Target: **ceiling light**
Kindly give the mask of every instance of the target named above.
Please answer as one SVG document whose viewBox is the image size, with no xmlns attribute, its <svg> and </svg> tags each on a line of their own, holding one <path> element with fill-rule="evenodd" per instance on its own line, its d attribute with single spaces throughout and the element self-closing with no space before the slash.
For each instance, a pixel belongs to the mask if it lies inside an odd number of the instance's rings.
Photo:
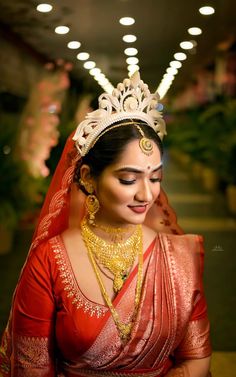
<svg viewBox="0 0 236 377">
<path fill-rule="evenodd" d="M 159 94 L 161 100 L 163 97 L 164 97 L 168 90 L 170 86 L 171 85 L 166 85 L 160 84 L 158 88 L 157 89 L 158 94 Z"/>
<path fill-rule="evenodd" d="M 59 26 L 55 28 L 55 33 L 60 34 L 67 34 L 69 31 L 70 30 L 69 27 L 65 26 Z"/>
<path fill-rule="evenodd" d="M 98 68 L 93 68 L 88 72 L 93 76 L 97 75 L 101 73 L 101 70 Z"/>
<path fill-rule="evenodd" d="M 192 27 L 188 29 L 188 33 L 191 35 L 198 35 L 202 34 L 202 30 L 198 27 Z"/>
<path fill-rule="evenodd" d="M 52 5 L 44 3 L 40 4 L 39 4 L 36 9 L 37 9 L 37 11 L 44 13 L 50 12 L 52 9 L 53 8 Z"/>
<path fill-rule="evenodd" d="M 166 69 L 166 72 L 172 75 L 176 75 L 178 72 L 178 70 L 174 68 L 170 67 Z"/>
<path fill-rule="evenodd" d="M 182 64 L 180 61 L 171 61 L 170 63 L 170 67 L 178 69 L 181 68 Z"/>
<path fill-rule="evenodd" d="M 123 17 L 119 20 L 120 24 L 127 26 L 133 25 L 135 22 L 134 18 L 130 17 Z"/>
<path fill-rule="evenodd" d="M 163 75 L 163 79 L 170 81 L 173 81 L 175 77 L 173 74 L 167 73 Z"/>
<path fill-rule="evenodd" d="M 132 56 L 137 54 L 138 52 L 139 51 L 135 48 L 131 47 L 130 48 L 126 48 L 124 51 L 125 54 L 129 56 Z"/>
<path fill-rule="evenodd" d="M 72 41 L 68 43 L 67 46 L 69 49 L 76 49 L 80 48 L 81 44 L 79 41 Z"/>
<path fill-rule="evenodd" d="M 139 59 L 136 57 L 130 57 L 126 59 L 127 64 L 130 64 L 128 65 L 133 64 L 138 64 L 139 63 Z"/>
<path fill-rule="evenodd" d="M 123 38 L 122 38 L 124 42 L 129 43 L 135 42 L 137 39 L 137 37 L 136 36 L 131 34 L 126 34 L 128 35 L 124 35 Z"/>
<path fill-rule="evenodd" d="M 78 54 L 77 55 L 77 59 L 79 60 L 83 60 L 81 61 L 86 60 L 88 59 L 90 55 L 86 52 L 82 52 Z"/>
<path fill-rule="evenodd" d="M 200 8 L 199 7 L 199 12 L 203 15 L 210 15 L 215 13 L 215 9 L 213 7 L 209 6 L 204 6 Z"/>
<path fill-rule="evenodd" d="M 127 69 L 128 69 L 129 72 L 133 73 L 139 70 L 139 66 L 137 65 L 135 65 L 131 64 L 133 65 L 128 65 Z"/>
<path fill-rule="evenodd" d="M 96 75 L 95 74 L 94 78 L 96 81 L 100 81 L 102 79 L 106 78 L 104 74 L 102 73 L 100 73 Z"/>
<path fill-rule="evenodd" d="M 109 83 L 106 85 L 102 86 L 102 87 L 107 93 L 112 94 L 112 93 L 114 89 L 113 85 Z"/>
<path fill-rule="evenodd" d="M 107 78 L 101 78 L 98 82 L 99 84 L 103 86 L 103 85 L 107 85 L 109 82 Z"/>
<path fill-rule="evenodd" d="M 183 49 L 187 49 L 185 50 L 191 49 L 195 46 L 194 45 L 191 41 L 184 41 L 180 43 L 180 47 Z"/>
<path fill-rule="evenodd" d="M 175 59 L 181 61 L 186 60 L 187 56 L 186 54 L 182 52 L 177 52 L 179 53 L 175 53 L 174 56 Z"/>
<path fill-rule="evenodd" d="M 84 66 L 85 69 L 91 69 L 95 67 L 96 65 L 94 61 L 88 61 L 86 62 L 85 62 L 83 66 Z"/>
</svg>

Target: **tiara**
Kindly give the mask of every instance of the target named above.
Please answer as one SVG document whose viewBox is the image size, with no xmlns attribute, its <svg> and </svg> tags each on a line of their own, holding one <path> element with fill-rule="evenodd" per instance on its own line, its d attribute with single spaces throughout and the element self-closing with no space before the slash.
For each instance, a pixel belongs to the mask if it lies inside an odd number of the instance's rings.
<svg viewBox="0 0 236 377">
<path fill-rule="evenodd" d="M 120 121 L 127 120 L 140 120 L 144 122 L 154 130 L 162 140 L 166 132 L 165 122 L 162 117 L 162 113 L 157 109 L 159 97 L 157 93 L 151 94 L 147 86 L 140 78 L 139 72 L 137 70 L 131 77 L 130 79 L 124 79 L 123 83 L 119 83 L 112 93 L 113 94 L 104 93 L 100 95 L 98 101 L 100 107 L 96 110 L 87 114 L 84 121 L 79 124 L 73 137 L 76 146 L 81 156 L 85 156 L 94 145 L 99 137 L 99 135 L 111 125 Z"/>
</svg>

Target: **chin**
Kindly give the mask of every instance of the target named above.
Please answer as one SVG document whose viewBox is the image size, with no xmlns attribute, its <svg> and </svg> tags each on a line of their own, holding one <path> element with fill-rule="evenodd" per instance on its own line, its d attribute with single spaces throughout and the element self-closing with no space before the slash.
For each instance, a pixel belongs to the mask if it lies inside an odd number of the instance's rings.
<svg viewBox="0 0 236 377">
<path fill-rule="evenodd" d="M 127 217 L 127 222 L 134 225 L 143 224 L 145 220 L 146 216 L 146 213 L 144 214 L 135 215 L 129 218 L 129 220 Z"/>
</svg>

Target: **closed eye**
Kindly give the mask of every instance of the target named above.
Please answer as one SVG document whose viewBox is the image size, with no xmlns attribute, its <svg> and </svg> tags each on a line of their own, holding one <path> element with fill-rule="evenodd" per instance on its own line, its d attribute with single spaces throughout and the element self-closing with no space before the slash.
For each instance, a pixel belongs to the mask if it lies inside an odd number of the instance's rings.
<svg viewBox="0 0 236 377">
<path fill-rule="evenodd" d="M 151 178 L 150 180 L 152 183 L 161 182 L 162 179 L 160 178 Z"/>
<path fill-rule="evenodd" d="M 134 184 L 135 182 L 135 180 L 125 180 L 120 178 L 119 180 L 121 184 L 128 185 Z"/>
</svg>

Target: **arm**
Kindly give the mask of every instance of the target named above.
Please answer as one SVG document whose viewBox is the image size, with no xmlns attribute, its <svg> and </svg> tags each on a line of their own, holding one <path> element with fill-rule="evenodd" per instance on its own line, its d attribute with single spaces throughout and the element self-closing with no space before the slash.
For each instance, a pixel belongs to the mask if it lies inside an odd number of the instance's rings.
<svg viewBox="0 0 236 377">
<path fill-rule="evenodd" d="M 50 377 L 55 376 L 54 359 L 54 322 L 55 308 L 51 282 L 50 265 L 48 254 L 49 250 L 49 244 L 41 246 L 35 251 L 30 256 L 24 269 L 17 288 L 13 306 L 12 319 L 12 341 L 13 345 L 12 366 L 12 375 L 28 377 L 32 376 L 41 377 Z"/>
<path fill-rule="evenodd" d="M 210 327 L 207 312 L 207 306 L 204 293 L 203 282 L 203 269 L 204 253 L 202 240 L 200 237 L 196 245 L 200 260 L 199 276 L 198 281 L 199 284 L 192 313 L 185 333 L 182 340 L 175 351 L 174 355 L 176 362 L 176 367 L 170 370 L 166 375 L 168 377 L 176 376 L 183 377 L 210 377 L 211 375 L 209 371 L 210 367 L 210 357 L 211 353 L 210 336 Z"/>
<path fill-rule="evenodd" d="M 173 368 L 164 376 L 169 377 L 210 377 L 211 375 L 209 371 L 210 365 L 210 356 L 208 356 L 208 357 L 200 359 L 191 360 L 187 360 L 179 364 L 180 365 L 175 368 Z"/>
</svg>

